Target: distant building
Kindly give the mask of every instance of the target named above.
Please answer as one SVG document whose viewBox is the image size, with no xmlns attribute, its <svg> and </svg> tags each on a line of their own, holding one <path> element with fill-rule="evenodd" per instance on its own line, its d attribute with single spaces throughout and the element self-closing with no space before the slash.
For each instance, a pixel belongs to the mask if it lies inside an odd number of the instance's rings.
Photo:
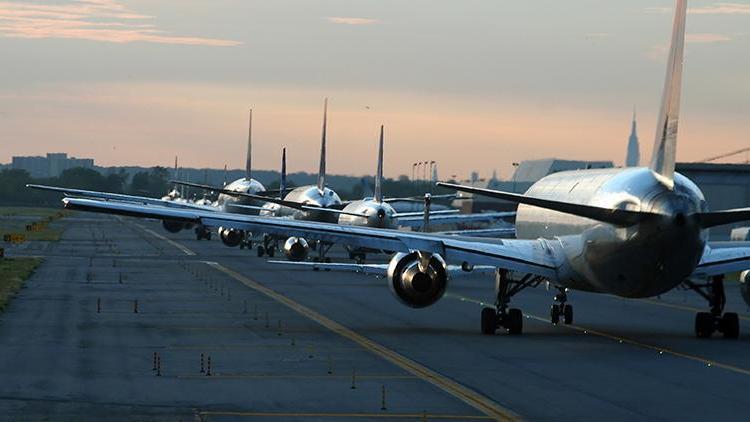
<svg viewBox="0 0 750 422">
<path fill-rule="evenodd" d="M 511 180 L 517 183 L 533 183 L 550 174 L 563 171 L 587 169 L 593 169 L 612 168 L 614 165 L 612 161 L 594 161 L 564 160 L 552 158 L 551 159 L 529 160 L 523 161 L 517 166 Z"/>
<path fill-rule="evenodd" d="M 11 169 L 26 170 L 32 177 L 36 178 L 57 177 L 64 171 L 73 168 L 81 167 L 90 169 L 94 168 L 94 159 L 68 157 L 66 153 L 49 153 L 44 157 L 38 156 L 16 157 L 12 157 Z"/>
<path fill-rule="evenodd" d="M 640 165 L 640 161 L 639 140 L 637 134 L 636 114 L 634 110 L 633 115 L 631 133 L 628 142 L 625 164 L 626 167 L 637 167 Z"/>
<path fill-rule="evenodd" d="M 523 193 L 534 183 L 547 175 L 563 171 L 590 169 L 614 168 L 613 161 L 594 161 L 564 160 L 552 158 L 551 159 L 527 160 L 519 163 L 511 179 L 507 181 L 498 180 L 494 174 L 492 179 L 487 180 L 479 178 L 478 174 L 472 173 L 472 179 L 468 181 L 472 186 L 511 192 Z M 515 210 L 517 204 L 506 201 L 468 194 L 461 194 L 461 198 L 472 198 L 468 200 L 464 199 L 455 201 L 454 206 L 462 208 L 464 212 L 478 212 L 484 210 L 491 210 L 510 211 Z"/>
</svg>

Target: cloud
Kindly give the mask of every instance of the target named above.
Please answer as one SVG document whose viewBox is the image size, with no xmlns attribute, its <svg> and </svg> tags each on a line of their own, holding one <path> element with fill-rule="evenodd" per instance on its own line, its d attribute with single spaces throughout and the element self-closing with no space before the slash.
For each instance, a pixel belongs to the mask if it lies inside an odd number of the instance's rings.
<svg viewBox="0 0 750 422">
<path fill-rule="evenodd" d="M 114 43 L 145 42 L 167 44 L 212 46 L 233 46 L 242 44 L 238 41 L 197 37 L 170 35 L 160 30 L 150 21 L 154 17 L 134 12 L 116 0 L 75 0 L 60 4 L 41 4 L 26 2 L 0 2 L 0 36 L 12 38 L 40 39 L 47 38 L 70 39 L 80 39 Z"/>
<path fill-rule="evenodd" d="M 695 33 L 691 34 L 686 34 L 686 42 L 691 43 L 708 43 L 727 42 L 732 40 L 732 38 L 726 35 L 711 33 Z"/>
<path fill-rule="evenodd" d="M 750 4 L 734 3 L 716 3 L 711 5 L 702 7 L 689 8 L 687 13 L 698 15 L 750 15 Z M 673 9 L 669 7 L 650 7 L 645 10 L 651 13 L 671 13 Z"/>
<path fill-rule="evenodd" d="M 326 18 L 330 23 L 349 25 L 369 25 L 378 24 L 379 22 L 378 20 L 365 18 L 347 17 L 328 17 Z"/>
</svg>

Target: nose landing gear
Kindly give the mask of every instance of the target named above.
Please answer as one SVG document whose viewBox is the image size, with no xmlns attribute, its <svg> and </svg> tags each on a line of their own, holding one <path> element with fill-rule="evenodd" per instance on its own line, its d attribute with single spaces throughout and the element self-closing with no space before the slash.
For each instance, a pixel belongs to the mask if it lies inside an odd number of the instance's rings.
<svg viewBox="0 0 750 422">
<path fill-rule="evenodd" d="M 732 339 L 737 339 L 739 336 L 739 318 L 737 314 L 732 312 L 723 313 L 726 301 L 724 286 L 724 275 L 713 276 L 708 283 L 702 284 L 697 284 L 688 280 L 684 282 L 685 285 L 703 297 L 709 302 L 710 312 L 698 312 L 695 319 L 695 333 L 698 338 L 710 338 L 715 331 L 721 332 L 725 338 Z"/>
<path fill-rule="evenodd" d="M 508 334 L 515 335 L 520 335 L 523 330 L 523 315 L 520 309 L 514 308 L 507 309 L 510 303 L 510 299 L 516 294 L 527 287 L 536 287 L 542 280 L 540 277 L 529 275 L 524 276 L 520 281 L 514 281 L 509 278 L 507 270 L 496 269 L 496 299 L 494 308 L 488 307 L 483 308 L 481 314 L 481 330 L 482 334 L 489 335 L 495 334 L 498 328 L 504 328 Z"/>
</svg>

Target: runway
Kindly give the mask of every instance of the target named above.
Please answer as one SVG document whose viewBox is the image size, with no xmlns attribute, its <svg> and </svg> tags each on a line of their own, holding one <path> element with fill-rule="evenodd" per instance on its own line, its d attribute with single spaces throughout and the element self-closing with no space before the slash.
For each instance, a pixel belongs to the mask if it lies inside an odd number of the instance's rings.
<svg viewBox="0 0 750 422">
<path fill-rule="evenodd" d="M 524 336 L 480 336 L 479 315 L 482 301 L 492 302 L 494 281 L 483 275 L 453 280 L 446 297 L 432 308 L 412 310 L 393 299 L 383 280 L 355 274 L 280 268 L 256 257 L 254 251 L 226 248 L 218 241 L 195 241 L 192 232 L 168 234 L 155 222 L 80 213 L 63 221 L 68 227 L 61 242 L 6 250 L 7 254 L 45 255 L 45 262 L 5 313 L 0 315 L 0 377 L 0 413 L 13 417 L 91 419 L 110 418 L 231 420 L 249 418 L 261 420 L 457 420 L 482 419 L 573 420 L 587 419 L 746 420 L 750 405 L 749 315 L 735 286 L 728 285 L 728 310 L 741 312 L 743 332 L 739 340 L 693 338 L 694 311 L 705 307 L 696 294 L 678 291 L 654 300 L 632 300 L 573 292 L 570 299 L 575 308 L 575 326 L 553 326 L 546 320 L 553 292 L 542 288 L 525 290 L 512 303 L 524 311 Z M 334 260 L 344 258 L 343 250 L 335 249 Z M 205 373 L 211 357 L 211 376 Z"/>
</svg>

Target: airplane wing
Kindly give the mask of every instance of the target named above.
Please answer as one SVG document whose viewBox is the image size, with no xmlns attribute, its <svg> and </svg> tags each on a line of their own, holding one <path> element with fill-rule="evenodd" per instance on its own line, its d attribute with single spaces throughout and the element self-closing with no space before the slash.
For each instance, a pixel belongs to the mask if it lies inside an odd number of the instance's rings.
<svg viewBox="0 0 750 422">
<path fill-rule="evenodd" d="M 514 212 L 488 212 L 486 213 L 460 214 L 442 214 L 435 215 L 431 212 L 429 220 L 429 224 L 442 224 L 461 223 L 487 221 L 494 221 L 500 219 L 513 217 L 517 214 Z M 401 217 L 399 215 L 398 221 L 400 226 L 418 228 L 422 226 L 424 222 L 423 213 L 419 212 L 413 216 Z"/>
<path fill-rule="evenodd" d="M 492 227 L 494 228 L 478 229 L 473 229 L 449 231 L 432 232 L 436 234 L 455 236 L 484 237 L 485 238 L 514 238 L 516 234 L 515 227 Z"/>
<path fill-rule="evenodd" d="M 691 277 L 702 278 L 750 269 L 750 243 L 746 242 L 730 242 L 735 246 L 729 246 L 721 244 L 713 246 L 707 244 L 702 257 Z M 737 246 L 742 243 L 746 246 Z"/>
<path fill-rule="evenodd" d="M 360 247 L 398 252 L 420 251 L 439 254 L 450 262 L 466 262 L 473 265 L 487 265 L 540 276 L 554 282 L 557 278 L 557 268 L 562 260 L 547 240 L 523 240 L 479 239 L 454 236 L 440 236 L 427 233 L 419 233 L 305 221 L 280 219 L 264 217 L 195 210 L 184 210 L 153 206 L 75 198 L 64 198 L 65 207 L 70 209 L 148 218 L 164 219 L 195 223 L 210 227 L 223 227 L 282 236 L 295 236 Z"/>
<path fill-rule="evenodd" d="M 272 260 L 267 262 L 278 265 L 301 268 L 352 272 L 383 277 L 387 275 L 389 264 L 367 264 L 345 263 L 322 263 L 303 261 L 294 261 Z M 447 273 L 453 278 L 474 274 L 494 274 L 496 268 L 492 266 L 476 266 L 469 270 L 464 270 L 461 266 L 453 265 L 447 265 Z"/>
<path fill-rule="evenodd" d="M 121 194 L 97 191 L 76 189 L 52 186 L 32 184 L 27 184 L 26 187 L 38 190 L 42 190 L 62 193 L 67 197 L 76 197 L 93 198 L 111 201 L 118 201 L 129 202 L 147 205 L 155 205 L 174 208 L 193 209 L 208 211 L 217 211 L 216 207 L 209 205 L 202 205 L 178 201 L 172 201 L 133 195 Z"/>
</svg>

